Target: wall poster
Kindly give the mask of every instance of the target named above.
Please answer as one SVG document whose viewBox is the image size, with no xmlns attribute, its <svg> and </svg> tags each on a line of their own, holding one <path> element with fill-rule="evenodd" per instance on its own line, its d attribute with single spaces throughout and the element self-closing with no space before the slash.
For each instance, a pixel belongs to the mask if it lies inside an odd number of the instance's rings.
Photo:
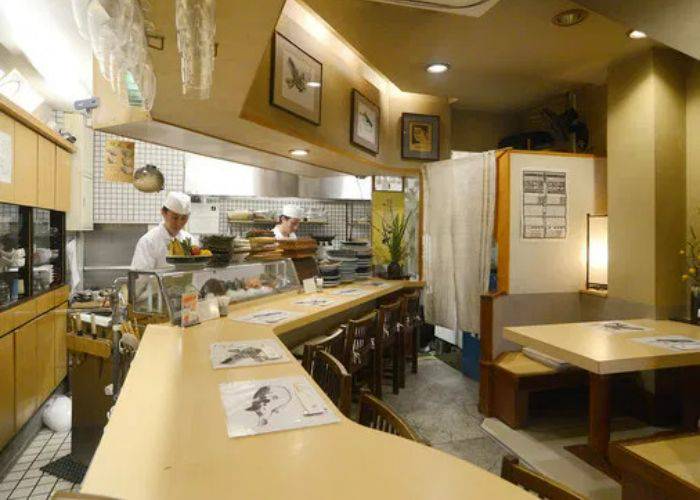
<svg viewBox="0 0 700 500">
<path fill-rule="evenodd" d="M 13 171 L 13 158 L 12 137 L 8 134 L 4 132 L 0 132 L 0 182 L 5 183 L 12 183 Z"/>
<path fill-rule="evenodd" d="M 568 227 L 567 212 L 567 173 L 560 171 L 522 171 L 522 200 L 521 215 L 522 238 L 530 240 L 555 239 L 566 239 Z"/>
<path fill-rule="evenodd" d="M 135 153 L 135 142 L 109 139 L 105 143 L 105 165 L 104 178 L 106 181 L 132 183 L 133 182 Z"/>
</svg>

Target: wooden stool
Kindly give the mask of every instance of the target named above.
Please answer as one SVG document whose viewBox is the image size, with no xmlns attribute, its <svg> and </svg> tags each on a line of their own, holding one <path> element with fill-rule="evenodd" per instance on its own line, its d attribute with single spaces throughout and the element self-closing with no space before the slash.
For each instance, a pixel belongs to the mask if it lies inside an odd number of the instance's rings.
<svg viewBox="0 0 700 500">
<path fill-rule="evenodd" d="M 330 353 L 338 359 L 342 359 L 344 351 L 345 333 L 345 329 L 343 327 L 334 329 L 329 335 L 316 338 L 314 342 L 310 342 L 302 344 L 304 348 L 302 355 L 302 365 L 308 373 L 312 373 L 312 366 L 314 358 L 314 353 L 318 351 L 325 351 Z"/>
<path fill-rule="evenodd" d="M 376 397 L 363 392 L 360 401 L 359 423 L 364 426 L 419 442 L 423 442 L 415 431 L 400 417 L 388 406 Z"/>
<path fill-rule="evenodd" d="M 419 336 L 422 324 L 422 318 L 420 314 L 420 291 L 416 290 L 407 294 L 402 297 L 401 324 L 403 329 L 404 343 L 404 359 L 410 359 L 412 364 L 412 373 L 417 373 L 417 364 Z M 404 366 L 401 372 L 401 388 L 405 387 L 405 361 Z"/>
<path fill-rule="evenodd" d="M 321 350 L 315 350 L 313 356 L 313 364 L 311 372 L 311 376 L 336 406 L 345 416 L 350 417 L 351 407 L 352 385 L 352 378 L 340 361 L 327 351 Z"/>
<path fill-rule="evenodd" d="M 579 369 L 559 371 L 529 358 L 521 352 L 507 352 L 500 355 L 494 363 L 493 398 L 493 414 L 512 428 L 517 429 L 523 427 L 527 421 L 529 402 L 529 396 L 531 392 L 560 388 L 581 386 L 585 384 L 587 380 L 586 372 Z"/>
<path fill-rule="evenodd" d="M 355 382 L 364 373 L 369 372 L 368 381 L 368 385 L 373 392 L 376 391 L 376 368 L 377 356 L 374 355 L 374 346 L 376 339 L 378 330 L 377 315 L 375 311 L 359 319 L 348 321 L 345 337 L 344 353 L 341 361 Z"/>
<path fill-rule="evenodd" d="M 391 368 L 392 390 L 394 394 L 398 394 L 400 386 L 400 374 L 405 363 L 403 340 L 403 332 L 400 326 L 402 302 L 400 300 L 391 304 L 379 306 L 378 333 L 377 341 L 375 346 L 377 361 L 376 366 L 377 370 L 375 374 L 376 378 L 376 388 L 375 395 L 381 399 L 382 395 L 382 381 L 384 373 L 384 360 L 385 356 L 391 358 L 392 362 Z"/>
</svg>

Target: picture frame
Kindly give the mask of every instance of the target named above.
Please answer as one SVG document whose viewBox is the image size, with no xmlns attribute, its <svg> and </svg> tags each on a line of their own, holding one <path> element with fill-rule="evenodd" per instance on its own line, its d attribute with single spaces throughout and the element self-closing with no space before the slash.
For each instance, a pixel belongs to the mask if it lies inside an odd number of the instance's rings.
<svg viewBox="0 0 700 500">
<path fill-rule="evenodd" d="M 380 108 L 357 90 L 352 89 L 351 107 L 350 142 L 354 145 L 376 156 L 379 151 L 379 143 L 381 120 Z"/>
<path fill-rule="evenodd" d="M 373 191 L 386 192 L 403 192 L 405 185 L 405 181 L 404 177 L 400 176 L 388 176 L 378 175 L 373 177 Z"/>
<path fill-rule="evenodd" d="M 439 159 L 440 131 L 440 117 L 436 115 L 429 115 L 410 113 L 403 113 L 401 118 L 402 122 L 402 148 L 401 155 L 402 159 L 414 159 L 434 161 Z"/>
<path fill-rule="evenodd" d="M 323 81 L 323 64 L 291 41 L 276 31 L 273 35 L 272 47 L 270 87 L 270 104 L 295 116 L 316 125 L 320 125 Z"/>
</svg>

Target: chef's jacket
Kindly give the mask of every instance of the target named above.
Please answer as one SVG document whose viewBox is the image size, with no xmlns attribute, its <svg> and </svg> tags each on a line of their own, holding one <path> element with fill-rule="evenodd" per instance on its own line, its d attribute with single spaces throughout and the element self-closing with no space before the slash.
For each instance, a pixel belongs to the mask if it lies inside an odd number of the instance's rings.
<svg viewBox="0 0 700 500">
<path fill-rule="evenodd" d="M 190 233 L 182 230 L 173 238 L 167 230 L 164 223 L 160 223 L 159 225 L 150 230 L 139 239 L 135 249 L 131 265 L 132 270 L 149 270 L 167 267 L 166 257 L 168 253 L 168 244 L 175 238 L 181 241 L 190 237 L 193 245 L 197 243 Z"/>
<path fill-rule="evenodd" d="M 297 237 L 296 233 L 292 233 L 288 236 L 284 235 L 282 231 L 281 230 L 279 225 L 276 225 L 273 230 L 274 235 L 275 239 L 282 240 L 293 240 L 297 239 Z"/>
</svg>

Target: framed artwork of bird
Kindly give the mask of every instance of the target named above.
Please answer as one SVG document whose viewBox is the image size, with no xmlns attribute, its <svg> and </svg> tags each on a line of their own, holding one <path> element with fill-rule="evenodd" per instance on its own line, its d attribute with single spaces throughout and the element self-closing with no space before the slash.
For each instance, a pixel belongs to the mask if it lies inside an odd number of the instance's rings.
<svg viewBox="0 0 700 500">
<path fill-rule="evenodd" d="M 380 121 L 380 108 L 357 90 L 353 88 L 352 93 L 350 135 L 350 140 L 352 144 L 361 148 L 375 155 L 379 153 Z"/>
<path fill-rule="evenodd" d="M 316 125 L 320 125 L 321 121 L 322 81 L 322 63 L 303 50 L 280 33 L 275 32 L 273 37 L 272 50 L 270 90 L 270 104 Z"/>
</svg>

